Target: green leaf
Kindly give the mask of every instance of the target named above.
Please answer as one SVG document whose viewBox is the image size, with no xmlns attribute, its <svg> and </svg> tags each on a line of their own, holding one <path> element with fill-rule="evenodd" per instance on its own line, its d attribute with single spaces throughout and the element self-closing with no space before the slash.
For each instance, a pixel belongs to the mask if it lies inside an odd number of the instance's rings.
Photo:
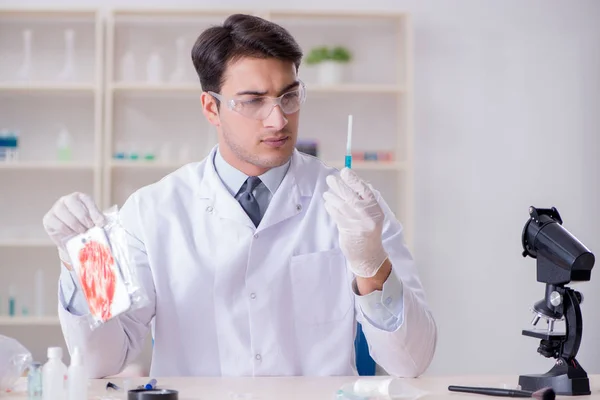
<svg viewBox="0 0 600 400">
<path fill-rule="evenodd" d="M 307 65 L 312 65 L 317 64 L 326 60 L 329 59 L 329 50 L 326 46 L 322 46 L 320 47 L 316 47 L 311 50 L 307 56 L 306 61 Z"/>
<path fill-rule="evenodd" d="M 349 62 L 350 61 L 352 57 L 350 53 L 346 48 L 339 46 L 337 46 L 332 49 L 330 53 L 330 59 L 334 61 L 345 63 Z"/>
</svg>

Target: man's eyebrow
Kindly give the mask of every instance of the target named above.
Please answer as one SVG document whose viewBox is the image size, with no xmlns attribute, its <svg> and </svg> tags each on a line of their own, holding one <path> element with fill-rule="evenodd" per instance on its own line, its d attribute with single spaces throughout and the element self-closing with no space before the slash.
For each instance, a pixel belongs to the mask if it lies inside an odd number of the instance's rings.
<svg viewBox="0 0 600 400">
<path fill-rule="evenodd" d="M 292 83 L 283 88 L 280 92 L 279 95 L 282 95 L 294 88 L 299 86 L 299 81 L 296 81 Z"/>
<path fill-rule="evenodd" d="M 240 91 L 235 94 L 239 96 L 244 95 L 248 95 L 263 96 L 267 94 L 268 92 L 266 91 L 247 90 L 243 91 Z M 299 81 L 296 81 L 292 83 L 283 88 L 278 95 L 280 95 L 284 94 L 288 91 L 298 86 L 299 86 Z"/>
<path fill-rule="evenodd" d="M 265 95 L 268 93 L 265 91 L 261 91 L 248 90 L 244 91 L 241 91 L 236 93 L 236 95 L 240 96 L 241 95 L 253 95 L 260 96 Z"/>
</svg>

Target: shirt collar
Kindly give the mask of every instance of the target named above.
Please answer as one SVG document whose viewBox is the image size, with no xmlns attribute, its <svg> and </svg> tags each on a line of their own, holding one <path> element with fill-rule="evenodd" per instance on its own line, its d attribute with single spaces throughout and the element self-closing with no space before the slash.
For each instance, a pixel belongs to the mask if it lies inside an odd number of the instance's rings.
<svg viewBox="0 0 600 400">
<path fill-rule="evenodd" d="M 247 175 L 232 166 L 223 159 L 218 147 L 214 157 L 214 164 L 217 174 L 232 196 L 236 195 L 248 177 Z M 264 185 L 270 192 L 273 195 L 279 187 L 289 168 L 290 164 L 290 159 L 286 163 L 280 166 L 270 169 L 259 177 Z"/>
</svg>

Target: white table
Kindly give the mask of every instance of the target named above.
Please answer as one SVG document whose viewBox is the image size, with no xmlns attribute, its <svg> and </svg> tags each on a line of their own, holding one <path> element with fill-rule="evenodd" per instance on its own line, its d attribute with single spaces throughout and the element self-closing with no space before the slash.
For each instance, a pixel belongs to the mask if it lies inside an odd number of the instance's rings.
<svg viewBox="0 0 600 400">
<path fill-rule="evenodd" d="M 333 400 L 338 389 L 344 384 L 358 379 L 358 377 L 325 377 L 321 378 L 305 377 L 258 377 L 254 378 L 157 378 L 159 388 L 179 390 L 179 400 Z M 518 382 L 518 376 L 469 376 L 447 377 L 425 377 L 403 380 L 408 384 L 427 393 L 421 399 L 429 399 L 444 398 L 452 400 L 487 398 L 483 396 L 450 392 L 446 389 L 450 385 L 457 385 L 507 387 L 514 388 Z M 119 385 L 123 385 L 123 379 L 111 379 L 109 380 L 91 380 L 89 400 L 108 399 L 127 399 L 124 392 L 107 391 L 105 388 L 108 381 Z M 569 397 L 573 399 L 600 399 L 600 375 L 590 376 L 592 396 Z M 0 399 L 27 399 L 26 393 L 14 393 L 5 397 L 0 395 Z M 147 383 L 148 378 L 135 378 L 130 381 L 135 386 Z M 369 379 L 381 379 L 384 377 L 374 377 Z M 558 396 L 564 399 L 568 396 Z"/>
</svg>

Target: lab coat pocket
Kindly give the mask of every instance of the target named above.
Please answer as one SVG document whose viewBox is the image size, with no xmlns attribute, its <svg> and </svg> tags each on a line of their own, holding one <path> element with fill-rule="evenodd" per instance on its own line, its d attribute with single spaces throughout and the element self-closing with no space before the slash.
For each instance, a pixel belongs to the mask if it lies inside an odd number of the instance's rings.
<svg viewBox="0 0 600 400">
<path fill-rule="evenodd" d="M 320 325 L 339 321 L 346 317 L 353 305 L 351 289 L 347 279 L 347 270 L 344 257 L 339 248 L 325 251 L 298 255 L 291 257 L 290 271 L 295 319 L 310 325 Z"/>
</svg>

